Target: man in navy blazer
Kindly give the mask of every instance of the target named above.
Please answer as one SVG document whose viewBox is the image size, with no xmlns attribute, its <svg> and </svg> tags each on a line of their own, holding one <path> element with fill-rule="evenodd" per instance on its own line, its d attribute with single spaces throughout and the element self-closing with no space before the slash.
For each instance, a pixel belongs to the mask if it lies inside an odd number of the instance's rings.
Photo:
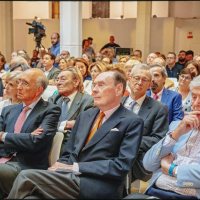
<svg viewBox="0 0 200 200">
<path fill-rule="evenodd" d="M 151 86 L 151 90 L 150 90 L 146 92 L 147 96 L 149 96 L 167 105 L 169 110 L 169 124 L 173 121 L 182 120 L 184 116 L 184 112 L 182 110 L 182 98 L 181 94 L 178 93 L 167 89 L 164 86 L 167 75 L 167 73 L 165 67 L 156 63 L 150 65 L 150 71 L 152 75 L 152 79 L 153 85 Z"/>
<path fill-rule="evenodd" d="M 14 184 L 11 192 L 8 198 L 24 198 L 31 195 L 39 195 L 43 198 L 70 199 L 74 198 L 99 199 L 118 199 L 123 197 L 123 192 L 125 180 L 128 173 L 135 161 L 138 151 L 143 133 L 143 120 L 134 113 L 128 110 L 120 103 L 126 87 L 126 81 L 124 75 L 119 72 L 110 71 L 99 74 L 95 79 L 93 84 L 94 104 L 96 107 L 83 112 L 77 118 L 63 153 L 61 157 L 48 171 L 44 170 L 29 170 L 23 171 L 18 177 Z M 102 124 L 97 130 L 91 138 L 94 129 L 101 120 Z M 72 173 L 67 173 L 63 170 L 74 170 L 76 174 L 82 173 L 78 176 Z M 62 169 L 62 173 L 57 171 Z M 85 142 L 90 138 L 89 142 Z"/>
<path fill-rule="evenodd" d="M 39 69 L 28 69 L 21 74 L 18 86 L 18 92 L 17 97 L 24 103 L 11 105 L 3 108 L 0 118 L 0 139 L 1 147 L 0 156 L 0 199 L 1 199 L 7 196 L 11 189 L 14 181 L 20 171 L 26 169 L 47 169 L 49 166 L 49 161 L 48 159 L 52 144 L 53 138 L 56 132 L 59 118 L 61 111 L 60 107 L 52 104 L 43 100 L 41 96 L 48 84 L 48 81 L 44 73 Z M 9 158 L 1 158 L 2 157 L 7 157 L 9 156 L 13 156 L 7 163 L 3 161 Z M 24 114 L 23 113 L 26 108 L 30 109 Z M 21 130 L 17 128 L 21 125 Z M 12 154 L 16 152 L 16 156 Z M 23 124 L 20 122 L 24 120 Z M 20 130 L 20 132 L 16 131 Z"/>
</svg>

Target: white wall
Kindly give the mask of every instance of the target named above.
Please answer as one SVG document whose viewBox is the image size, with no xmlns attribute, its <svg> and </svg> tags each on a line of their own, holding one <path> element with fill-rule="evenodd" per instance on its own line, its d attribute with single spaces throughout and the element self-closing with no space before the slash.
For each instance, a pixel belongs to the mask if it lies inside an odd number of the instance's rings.
<svg viewBox="0 0 200 200">
<path fill-rule="evenodd" d="M 88 18 L 92 17 L 92 1 L 82 1 L 82 19 L 90 19 Z"/>
<path fill-rule="evenodd" d="M 169 15 L 169 11 L 168 13 L 169 9 L 168 11 L 169 5 L 169 1 L 152 1 L 152 16 L 155 15 L 158 17 L 168 17 Z"/>
<path fill-rule="evenodd" d="M 99 51 L 105 44 L 109 43 L 109 39 L 112 34 L 115 38 L 115 43 L 119 44 L 121 47 L 128 48 L 135 48 L 136 27 L 136 19 L 83 19 L 83 39 L 85 39 L 92 36 L 95 49 L 95 52 Z"/>
<path fill-rule="evenodd" d="M 42 19 L 47 19 L 51 18 L 50 8 L 51 6 L 51 2 L 47 1 L 13 1 L 13 19 L 34 19 L 35 16 L 39 17 Z"/>
</svg>

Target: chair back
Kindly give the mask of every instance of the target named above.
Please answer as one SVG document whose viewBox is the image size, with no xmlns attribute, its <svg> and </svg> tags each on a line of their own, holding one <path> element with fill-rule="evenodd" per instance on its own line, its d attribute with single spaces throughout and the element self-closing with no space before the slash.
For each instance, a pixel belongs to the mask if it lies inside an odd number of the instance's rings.
<svg viewBox="0 0 200 200">
<path fill-rule="evenodd" d="M 57 87 L 53 85 L 48 85 L 45 91 L 43 92 L 42 97 L 43 99 L 47 101 L 49 97 L 53 95 L 53 94 L 57 89 Z"/>
<path fill-rule="evenodd" d="M 51 149 L 49 156 L 49 165 L 51 166 L 59 159 L 61 147 L 64 136 L 65 135 L 61 132 L 56 132 L 56 135 L 54 137 Z"/>
</svg>

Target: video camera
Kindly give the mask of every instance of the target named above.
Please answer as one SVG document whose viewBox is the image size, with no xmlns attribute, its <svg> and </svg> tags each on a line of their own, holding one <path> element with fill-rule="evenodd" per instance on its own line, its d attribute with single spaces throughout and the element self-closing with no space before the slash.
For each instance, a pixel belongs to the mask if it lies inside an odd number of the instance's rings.
<svg viewBox="0 0 200 200">
<path fill-rule="evenodd" d="M 46 36 L 45 31 L 45 26 L 41 24 L 43 23 L 39 22 L 36 22 L 35 19 L 32 23 L 32 24 L 27 22 L 26 24 L 31 26 L 35 28 L 29 28 L 29 30 L 28 34 L 30 34 L 34 33 L 36 44 L 37 42 L 37 47 L 40 48 L 41 43 L 41 39 Z"/>
</svg>

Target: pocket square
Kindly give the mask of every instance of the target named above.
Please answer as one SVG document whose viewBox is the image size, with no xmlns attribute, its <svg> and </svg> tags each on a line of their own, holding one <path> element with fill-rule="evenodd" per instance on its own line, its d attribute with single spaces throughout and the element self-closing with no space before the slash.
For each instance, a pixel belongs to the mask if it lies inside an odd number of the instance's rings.
<svg viewBox="0 0 200 200">
<path fill-rule="evenodd" d="M 120 131 L 116 128 L 112 128 L 114 129 L 111 129 L 111 131 Z"/>
</svg>

